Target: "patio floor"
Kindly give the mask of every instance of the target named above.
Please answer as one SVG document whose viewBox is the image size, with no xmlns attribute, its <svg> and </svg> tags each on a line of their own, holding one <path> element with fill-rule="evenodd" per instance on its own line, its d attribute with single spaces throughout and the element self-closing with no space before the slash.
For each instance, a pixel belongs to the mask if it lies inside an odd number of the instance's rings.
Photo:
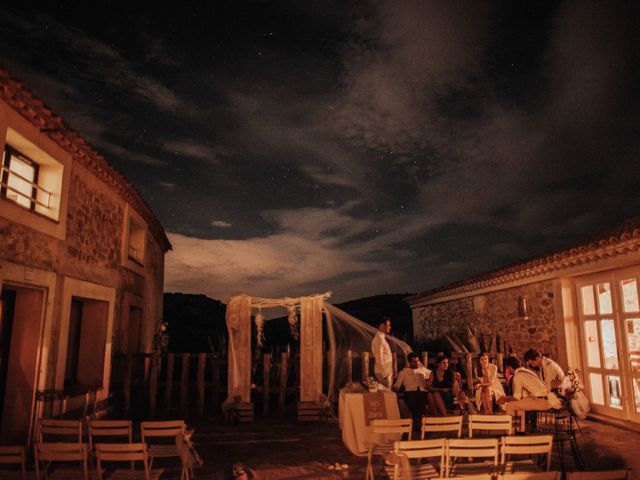
<svg viewBox="0 0 640 480">
<path fill-rule="evenodd" d="M 221 425 L 210 421 L 188 422 L 197 429 L 193 440 L 206 465 L 195 471 L 197 479 L 231 479 L 231 466 L 238 461 L 256 470 L 261 480 L 281 479 L 364 478 L 366 458 L 354 456 L 344 447 L 337 423 L 301 423 L 286 419 L 257 419 L 256 423 L 235 426 Z M 634 432 L 591 420 L 580 421 L 582 434 L 578 434 L 578 444 L 588 470 L 631 468 L 633 472 L 632 478 L 640 478 L 640 455 L 637 448 L 640 443 L 640 433 Z M 565 464 L 567 470 L 575 470 L 570 450 L 566 447 Z M 338 472 L 330 470 L 328 466 L 336 463 L 349 465 L 348 469 Z M 551 463 L 553 469 L 560 469 L 559 456 L 555 452 Z M 162 478 L 173 478 L 168 471 Z"/>
</svg>

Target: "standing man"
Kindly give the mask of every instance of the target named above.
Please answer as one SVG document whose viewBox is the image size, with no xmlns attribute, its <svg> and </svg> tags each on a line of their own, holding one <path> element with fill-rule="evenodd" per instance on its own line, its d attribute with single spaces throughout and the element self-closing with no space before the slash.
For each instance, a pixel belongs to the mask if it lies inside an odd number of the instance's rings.
<svg viewBox="0 0 640 480">
<path fill-rule="evenodd" d="M 389 345 L 386 339 L 386 335 L 390 334 L 391 328 L 391 322 L 389 317 L 384 317 L 382 321 L 378 325 L 378 330 L 373 338 L 371 347 L 375 360 L 374 371 L 376 380 L 387 388 L 391 390 L 393 371 L 393 356 Z"/>
<path fill-rule="evenodd" d="M 545 385 L 548 391 L 549 391 L 560 386 L 565 376 L 562 368 L 555 362 L 547 357 L 543 357 L 539 351 L 534 349 L 528 349 L 524 356 L 525 365 L 530 369 L 534 370 Z"/>
</svg>

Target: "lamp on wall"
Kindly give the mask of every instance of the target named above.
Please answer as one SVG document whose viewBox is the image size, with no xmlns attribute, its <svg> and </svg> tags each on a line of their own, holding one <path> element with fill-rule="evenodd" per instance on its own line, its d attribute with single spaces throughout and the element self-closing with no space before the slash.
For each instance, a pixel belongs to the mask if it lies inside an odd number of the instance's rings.
<svg viewBox="0 0 640 480">
<path fill-rule="evenodd" d="M 518 316 L 525 320 L 529 319 L 530 311 L 530 306 L 528 298 L 525 294 L 518 297 L 518 305 L 517 303 L 518 311 Z"/>
</svg>

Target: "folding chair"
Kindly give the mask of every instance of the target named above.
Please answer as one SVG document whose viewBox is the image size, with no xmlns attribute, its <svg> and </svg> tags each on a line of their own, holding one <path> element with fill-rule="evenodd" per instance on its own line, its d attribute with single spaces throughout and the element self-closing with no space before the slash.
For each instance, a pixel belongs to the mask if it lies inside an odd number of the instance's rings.
<svg viewBox="0 0 640 480">
<path fill-rule="evenodd" d="M 511 455 L 546 456 L 546 471 L 550 471 L 553 440 L 553 435 L 531 435 L 529 436 L 506 436 L 501 438 L 501 463 L 504 473 L 513 473 L 516 468 L 523 468 L 530 471 L 539 471 L 538 462 L 534 462 L 530 459 L 507 462 L 507 456 Z"/>
<path fill-rule="evenodd" d="M 88 426 L 89 438 L 89 447 L 91 452 L 93 452 L 97 437 L 104 442 L 105 438 L 109 439 L 109 443 L 117 443 L 110 441 L 119 439 L 127 443 L 132 443 L 132 422 L 129 420 L 94 420 L 89 422 Z"/>
<path fill-rule="evenodd" d="M 115 469 L 108 477 L 109 480 L 158 480 L 163 471 L 163 469 L 151 470 L 149 466 L 147 447 L 144 443 L 107 444 L 97 443 L 96 448 L 97 467 L 99 480 L 103 480 L 103 464 L 106 462 L 131 462 L 132 467 L 128 469 Z M 142 470 L 135 470 L 133 466 L 134 462 L 142 462 Z"/>
<path fill-rule="evenodd" d="M 547 472 L 539 472 L 533 473 L 534 472 L 503 474 L 498 478 L 501 480 L 561 480 L 561 472 L 557 471 L 549 471 Z"/>
<path fill-rule="evenodd" d="M 631 469 L 621 470 L 595 471 L 568 472 L 566 476 L 566 480 L 631 480 Z"/>
<path fill-rule="evenodd" d="M 438 477 L 442 478 L 444 473 L 445 465 L 445 446 L 446 438 L 409 441 L 396 441 L 394 444 L 394 450 L 397 459 L 404 455 L 408 460 L 408 465 L 411 470 L 411 478 L 414 480 L 420 480 Z M 401 480 L 400 471 L 402 467 L 398 461 L 394 466 L 394 480 Z M 439 473 L 433 465 L 429 463 L 422 463 L 420 460 L 437 458 L 439 463 Z M 417 460 L 417 463 L 411 465 L 411 460 Z"/>
<path fill-rule="evenodd" d="M 469 434 L 469 438 L 473 438 L 474 431 L 479 431 L 502 432 L 506 435 L 513 435 L 513 418 L 509 415 L 469 415 L 469 421 L 468 426 Z"/>
<path fill-rule="evenodd" d="M 65 443 L 61 442 L 51 443 L 44 443 L 38 442 L 34 445 L 35 461 L 36 479 L 41 480 L 41 478 L 52 479 L 63 479 L 76 480 L 80 478 L 88 479 L 88 449 L 86 443 Z M 77 469 L 63 468 L 55 469 L 52 475 L 48 475 L 48 471 L 53 462 L 79 462 L 81 468 Z M 41 477 L 41 467 L 44 466 L 43 471 L 44 477 Z M 79 476 L 81 470 L 82 472 L 82 477 Z M 41 466 L 41 461 L 45 464 Z"/>
<path fill-rule="evenodd" d="M 368 460 L 365 480 L 374 479 L 372 461 L 374 455 L 384 456 L 394 450 L 394 441 L 402 440 L 404 435 L 407 435 L 407 440 L 411 440 L 412 424 L 412 419 L 379 419 L 371 421 L 370 430 L 370 438 L 368 446 Z"/>
<path fill-rule="evenodd" d="M 177 445 L 177 435 L 185 435 L 186 430 L 186 426 L 183 420 L 174 420 L 172 421 L 151 421 L 141 422 L 141 438 L 142 442 L 147 444 L 148 448 L 149 468 L 152 468 L 153 462 L 155 458 L 168 458 L 175 457 L 180 458 L 182 471 L 181 476 L 182 479 L 188 480 L 189 474 L 184 460 L 184 452 Z M 150 440 L 155 440 L 152 444 Z"/>
<path fill-rule="evenodd" d="M 446 476 L 450 476 L 454 472 L 458 477 L 458 472 L 462 473 L 484 473 L 495 474 L 498 469 L 498 459 L 499 455 L 498 442 L 498 438 L 485 438 L 477 439 L 448 439 L 446 445 L 445 456 L 446 472 Z M 485 459 L 485 461 L 464 464 L 460 463 L 454 463 L 457 458 L 474 459 Z"/>
<path fill-rule="evenodd" d="M 21 469 L 22 479 L 26 480 L 26 454 L 25 447 L 21 446 L 0 446 L 0 464 L 8 465 L 12 464 L 15 465 L 19 465 Z M 4 470 L 0 474 L 0 478 L 7 478 L 14 473 L 18 473 L 17 471 L 11 472 Z"/>
<path fill-rule="evenodd" d="M 38 428 L 37 441 L 44 442 L 82 443 L 82 421 L 78 420 L 61 420 L 40 418 L 38 422 Z"/>
<path fill-rule="evenodd" d="M 461 438 L 463 417 L 461 416 L 449 416 L 447 417 L 423 417 L 421 427 L 421 439 L 425 439 L 426 433 L 455 432 L 458 438 Z"/>
</svg>

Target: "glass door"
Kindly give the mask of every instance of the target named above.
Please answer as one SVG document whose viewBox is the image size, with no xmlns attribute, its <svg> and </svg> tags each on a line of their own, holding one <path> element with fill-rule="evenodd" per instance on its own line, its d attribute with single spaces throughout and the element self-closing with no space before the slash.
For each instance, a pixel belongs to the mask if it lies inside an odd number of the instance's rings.
<svg viewBox="0 0 640 480">
<path fill-rule="evenodd" d="M 612 288 L 614 282 L 612 277 L 608 276 L 591 282 L 578 283 L 577 287 L 581 321 L 583 353 L 585 361 L 583 379 L 588 388 L 593 410 L 599 413 L 620 418 L 628 418 L 628 411 L 625 399 L 624 369 L 621 364 L 619 350 L 621 343 L 619 324 L 616 313 L 617 295 Z"/>
<path fill-rule="evenodd" d="M 615 275 L 621 300 L 621 318 L 623 326 L 624 347 L 623 352 L 629 385 L 628 390 L 630 392 L 628 401 L 629 417 L 632 421 L 640 422 L 640 307 L 639 296 L 640 274 L 631 272 L 629 274 Z"/>
</svg>

